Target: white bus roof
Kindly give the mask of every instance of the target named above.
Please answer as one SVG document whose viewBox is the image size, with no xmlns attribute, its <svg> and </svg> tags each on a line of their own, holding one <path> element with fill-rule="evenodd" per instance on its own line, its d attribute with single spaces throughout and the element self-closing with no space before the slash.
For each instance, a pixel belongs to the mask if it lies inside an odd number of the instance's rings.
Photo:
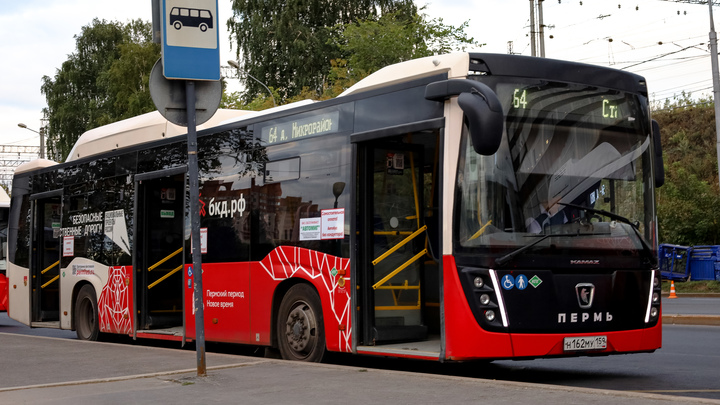
<svg viewBox="0 0 720 405">
<path fill-rule="evenodd" d="M 186 128 L 169 123 L 158 111 L 155 111 L 90 130 L 81 135 L 66 160 L 71 161 L 126 147 L 186 134 Z M 372 74 L 354 85 L 340 95 L 340 97 L 394 84 L 443 73 L 447 73 L 450 78 L 467 76 L 469 61 L 469 53 L 453 53 L 416 59 L 388 66 Z M 198 130 L 251 118 L 311 103 L 311 99 L 256 112 L 254 111 L 219 109 L 209 121 L 198 126 Z M 21 165 L 16 172 L 31 170 L 30 166 Z M 34 166 L 38 168 L 47 166 Z"/>
<path fill-rule="evenodd" d="M 381 86 L 385 86 L 443 73 L 447 71 L 449 78 L 463 77 L 467 76 L 469 68 L 469 53 L 452 53 L 442 55 L 432 56 L 411 60 L 387 66 L 375 72 L 349 88 L 339 96 L 345 96 L 373 89 Z"/>
<path fill-rule="evenodd" d="M 24 163 L 18 166 L 14 171 L 15 174 L 32 171 L 34 170 L 52 166 L 58 164 L 57 162 L 51 160 L 43 159 L 37 159 Z"/>
<path fill-rule="evenodd" d="M 187 128 L 170 123 L 157 111 L 148 113 L 89 130 L 82 134 L 65 161 L 71 161 L 113 150 L 185 134 L 187 133 Z M 198 130 L 215 126 L 223 121 L 252 113 L 252 111 L 220 109 L 206 123 L 196 126 Z"/>
</svg>

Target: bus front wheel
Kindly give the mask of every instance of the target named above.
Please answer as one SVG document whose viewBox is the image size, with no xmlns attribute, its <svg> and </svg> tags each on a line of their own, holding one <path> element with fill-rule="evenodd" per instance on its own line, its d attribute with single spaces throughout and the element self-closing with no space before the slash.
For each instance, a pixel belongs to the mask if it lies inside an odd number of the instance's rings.
<svg viewBox="0 0 720 405">
<path fill-rule="evenodd" d="M 320 299 L 314 289 L 306 284 L 299 284 L 290 288 L 284 297 L 280 306 L 277 321 L 277 334 L 280 353 L 284 359 L 311 362 L 321 362 L 325 352 L 325 341 L 322 312 Z"/>
<path fill-rule="evenodd" d="M 95 291 L 92 285 L 86 283 L 80 290 L 77 297 L 75 308 L 75 324 L 77 336 L 81 340 L 87 340 L 94 341 L 98 340 L 99 335 L 98 312 L 96 296 Z"/>
</svg>

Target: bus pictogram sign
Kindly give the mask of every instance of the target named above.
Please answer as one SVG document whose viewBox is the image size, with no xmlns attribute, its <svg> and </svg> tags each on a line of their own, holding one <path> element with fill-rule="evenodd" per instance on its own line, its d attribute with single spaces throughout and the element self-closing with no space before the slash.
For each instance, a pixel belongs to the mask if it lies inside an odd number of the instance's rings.
<svg viewBox="0 0 720 405">
<path fill-rule="evenodd" d="M 163 35 L 162 46 L 163 73 L 166 78 L 171 79 L 200 80 L 220 80 L 220 74 L 219 35 L 218 24 L 217 0 L 164 0 L 162 8 L 162 31 Z"/>
</svg>

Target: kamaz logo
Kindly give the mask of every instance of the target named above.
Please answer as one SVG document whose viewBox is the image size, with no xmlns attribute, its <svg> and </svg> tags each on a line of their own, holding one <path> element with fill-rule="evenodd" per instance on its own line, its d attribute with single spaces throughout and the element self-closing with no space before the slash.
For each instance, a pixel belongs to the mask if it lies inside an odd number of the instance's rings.
<svg viewBox="0 0 720 405">
<path fill-rule="evenodd" d="M 599 265 L 601 261 L 597 260 L 570 260 L 570 264 L 573 265 Z"/>
</svg>

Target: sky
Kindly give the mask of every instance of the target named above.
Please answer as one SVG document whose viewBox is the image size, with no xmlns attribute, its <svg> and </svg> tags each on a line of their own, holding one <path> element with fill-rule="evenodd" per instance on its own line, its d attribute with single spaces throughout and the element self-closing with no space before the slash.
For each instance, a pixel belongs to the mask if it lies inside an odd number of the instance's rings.
<svg viewBox="0 0 720 405">
<path fill-rule="evenodd" d="M 659 103 L 683 92 L 691 93 L 694 98 L 712 96 L 712 81 L 708 34 L 710 25 L 708 4 L 692 4 L 658 0 L 545 0 L 542 7 L 545 30 L 545 57 L 568 60 L 622 69 L 645 76 L 648 82 L 651 101 Z M 151 0 L 98 1 L 94 0 L 4 0 L 0 15 L 0 145 L 39 145 L 38 135 L 17 125 L 22 122 L 29 128 L 39 131 L 45 100 L 40 91 L 43 75 L 53 77 L 62 64 L 75 49 L 75 36 L 95 18 L 125 22 L 138 18 L 151 21 Z M 466 33 L 483 46 L 472 50 L 481 52 L 531 54 L 530 39 L 530 2 L 526 0 L 416 0 L 430 19 L 442 18 L 445 24 L 458 26 L 467 21 Z M 235 57 L 224 22 L 232 15 L 231 0 L 218 0 L 219 18 L 221 23 L 220 42 L 221 64 Z"/>
</svg>

